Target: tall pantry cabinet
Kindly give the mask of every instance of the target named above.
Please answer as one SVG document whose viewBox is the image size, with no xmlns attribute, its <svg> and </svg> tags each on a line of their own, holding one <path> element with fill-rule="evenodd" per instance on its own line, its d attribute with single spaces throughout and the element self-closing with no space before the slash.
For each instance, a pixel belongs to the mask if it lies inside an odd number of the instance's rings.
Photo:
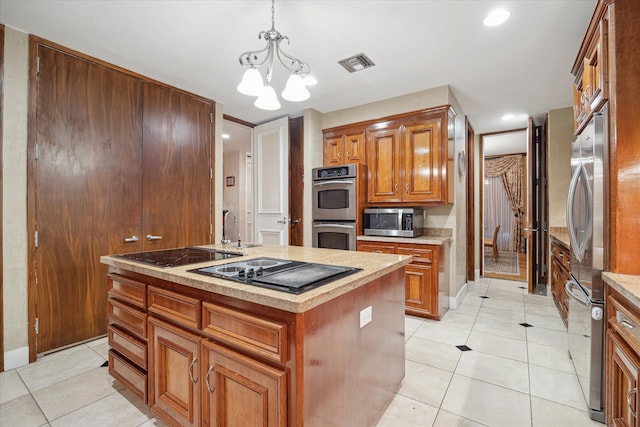
<svg viewBox="0 0 640 427">
<path fill-rule="evenodd" d="M 106 267 L 100 264 L 100 255 L 209 243 L 211 239 L 213 102 L 158 83 L 38 38 L 31 37 L 29 147 L 28 172 L 28 231 L 33 238 L 29 247 L 29 319 L 34 328 L 30 330 L 30 360 L 35 360 L 36 353 L 42 353 L 107 333 L 107 299 Z"/>
</svg>

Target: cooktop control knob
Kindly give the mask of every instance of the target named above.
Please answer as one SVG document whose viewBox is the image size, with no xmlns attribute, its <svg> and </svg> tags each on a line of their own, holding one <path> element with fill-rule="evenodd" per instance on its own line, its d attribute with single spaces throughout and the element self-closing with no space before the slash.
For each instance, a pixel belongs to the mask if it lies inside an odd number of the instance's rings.
<svg viewBox="0 0 640 427">
<path fill-rule="evenodd" d="M 247 278 L 251 278 L 254 277 L 254 269 L 252 268 L 250 268 L 248 269 L 246 274 Z"/>
<path fill-rule="evenodd" d="M 246 277 L 245 276 L 245 271 L 246 270 L 242 269 L 238 272 L 238 276 L 242 278 Z"/>
<path fill-rule="evenodd" d="M 264 271 L 263 267 L 259 267 L 256 272 L 256 276 L 262 276 L 264 272 Z"/>
</svg>

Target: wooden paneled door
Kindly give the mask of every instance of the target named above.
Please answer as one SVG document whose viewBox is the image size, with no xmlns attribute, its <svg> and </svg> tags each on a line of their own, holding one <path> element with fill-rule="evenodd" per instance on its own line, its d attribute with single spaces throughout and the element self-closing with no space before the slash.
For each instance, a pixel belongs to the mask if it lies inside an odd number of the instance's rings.
<svg viewBox="0 0 640 427">
<path fill-rule="evenodd" d="M 143 103 L 143 174 L 142 235 L 144 251 L 184 246 L 209 244 L 211 240 L 212 170 L 212 130 L 213 108 L 211 101 L 198 98 L 171 88 L 152 83 L 145 83 Z"/>
<path fill-rule="evenodd" d="M 36 76 L 37 116 L 35 124 L 35 149 L 31 151 L 29 179 L 35 181 L 34 215 L 29 216 L 35 220 L 30 271 L 34 272 L 36 315 L 35 352 L 42 353 L 106 333 L 107 268 L 100 263 L 100 255 L 135 251 L 141 249 L 140 242 L 124 243 L 124 237 L 140 234 L 142 152 L 141 147 L 142 121 L 141 113 L 142 89 L 141 81 L 128 75 L 37 43 L 35 47 L 39 61 L 39 71 Z"/>
</svg>

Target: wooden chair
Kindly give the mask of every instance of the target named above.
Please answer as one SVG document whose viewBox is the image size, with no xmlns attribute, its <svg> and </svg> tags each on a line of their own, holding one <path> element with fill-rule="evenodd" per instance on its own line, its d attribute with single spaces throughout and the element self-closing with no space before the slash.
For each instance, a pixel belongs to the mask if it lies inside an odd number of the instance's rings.
<svg viewBox="0 0 640 427">
<path fill-rule="evenodd" d="M 500 228 L 499 224 L 495 229 L 492 239 L 488 238 L 484 238 L 484 247 L 491 247 L 493 252 L 493 256 L 496 263 L 497 263 L 499 258 L 499 254 L 497 246 L 497 236 Z"/>
</svg>

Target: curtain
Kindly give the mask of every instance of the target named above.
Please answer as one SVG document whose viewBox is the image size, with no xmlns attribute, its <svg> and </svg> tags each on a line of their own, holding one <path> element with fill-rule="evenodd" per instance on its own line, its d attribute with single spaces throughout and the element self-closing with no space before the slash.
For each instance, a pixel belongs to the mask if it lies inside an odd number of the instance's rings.
<svg viewBox="0 0 640 427">
<path fill-rule="evenodd" d="M 514 216 L 511 208 L 511 204 L 507 197 L 501 177 L 484 178 L 483 200 L 484 206 L 484 236 L 487 238 L 493 238 L 495 228 L 499 225 L 500 229 L 496 238 L 496 244 L 499 251 L 504 251 L 515 252 L 517 249 L 513 238 Z"/>
<path fill-rule="evenodd" d="M 513 225 L 513 237 L 514 246 L 519 250 L 524 250 L 524 242 L 522 236 L 522 227 L 524 219 L 523 180 L 522 155 L 518 154 L 499 157 L 494 159 L 489 159 L 485 161 L 484 173 L 486 178 L 500 177 L 507 197 L 510 203 L 514 218 Z"/>
</svg>

